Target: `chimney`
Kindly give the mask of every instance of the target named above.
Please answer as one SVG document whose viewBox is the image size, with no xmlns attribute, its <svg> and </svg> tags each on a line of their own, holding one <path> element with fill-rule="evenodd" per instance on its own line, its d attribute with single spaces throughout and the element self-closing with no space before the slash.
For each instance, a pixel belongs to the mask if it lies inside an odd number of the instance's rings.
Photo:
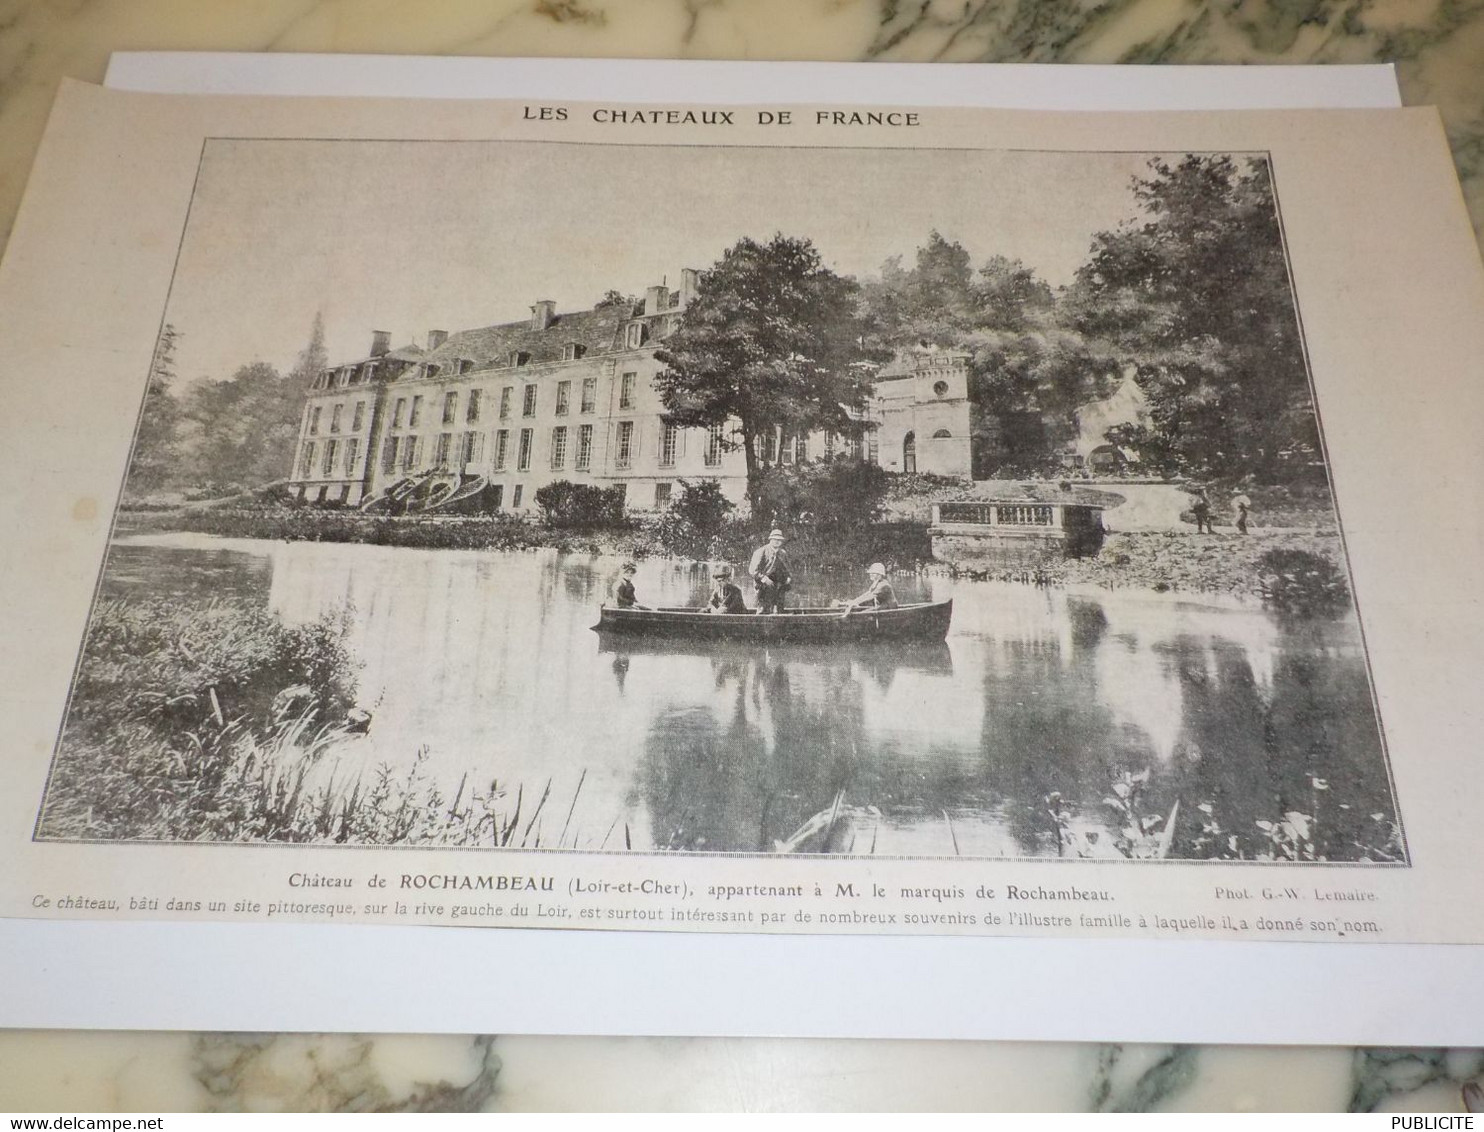
<svg viewBox="0 0 1484 1132">
<path fill-rule="evenodd" d="M 696 296 L 698 288 L 699 273 L 697 269 L 686 268 L 681 270 L 681 282 L 679 296 L 679 305 L 684 309 Z"/>
<path fill-rule="evenodd" d="M 531 329 L 538 331 L 544 330 L 550 327 L 554 320 L 555 303 L 551 300 L 540 300 L 531 307 L 532 312 Z"/>
<path fill-rule="evenodd" d="M 447 330 L 429 330 L 427 334 L 427 351 L 433 351 L 445 343 L 448 337 Z"/>
<path fill-rule="evenodd" d="M 380 357 L 386 355 L 390 350 L 390 341 L 391 335 L 389 331 L 373 330 L 370 354 L 373 357 Z"/>
<path fill-rule="evenodd" d="M 654 314 L 663 309 L 668 300 L 668 289 L 663 284 L 647 288 L 644 309 L 644 314 Z"/>
</svg>

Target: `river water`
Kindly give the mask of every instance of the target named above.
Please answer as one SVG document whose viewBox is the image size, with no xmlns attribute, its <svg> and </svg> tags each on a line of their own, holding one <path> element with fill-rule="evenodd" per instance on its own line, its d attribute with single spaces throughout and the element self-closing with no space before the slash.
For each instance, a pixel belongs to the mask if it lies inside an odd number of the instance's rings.
<svg viewBox="0 0 1484 1132">
<path fill-rule="evenodd" d="M 462 778 L 550 792 L 553 825 L 544 843 L 580 848 L 768 852 L 789 841 L 814 814 L 835 813 L 828 843 L 801 841 L 799 848 L 897 856 L 1139 855 L 1149 848 L 1137 835 L 1181 804 L 1169 857 L 1283 853 L 1263 825 L 1296 813 L 1315 854 L 1354 861 L 1379 844 L 1395 814 L 1357 626 L 1353 618 L 1285 625 L 1257 607 L 1135 590 L 1080 592 L 929 577 L 895 579 L 900 600 L 955 599 L 949 639 L 931 647 L 784 647 L 607 639 L 590 629 L 619 566 L 615 559 L 547 552 L 465 552 L 171 536 L 126 538 L 112 548 L 104 582 L 105 596 L 249 599 L 297 622 L 349 604 L 361 702 L 374 717 L 368 734 L 349 743 L 340 760 L 368 776 L 382 764 L 401 774 L 417 759 L 450 793 Z M 643 561 L 636 586 L 645 604 L 699 604 L 708 586 L 705 570 L 678 562 Z M 811 578 L 795 597 L 804 602 L 858 592 L 864 578 Z M 1119 808 L 1132 792 L 1135 813 Z"/>
</svg>

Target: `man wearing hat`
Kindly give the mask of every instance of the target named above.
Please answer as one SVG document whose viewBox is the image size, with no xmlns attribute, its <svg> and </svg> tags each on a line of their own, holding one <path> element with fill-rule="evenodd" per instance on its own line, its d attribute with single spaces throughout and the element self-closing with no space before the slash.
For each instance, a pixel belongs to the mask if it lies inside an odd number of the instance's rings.
<svg viewBox="0 0 1484 1132">
<path fill-rule="evenodd" d="M 751 558 L 749 570 L 756 587 L 759 614 L 783 612 L 784 597 L 791 583 L 791 575 L 786 555 L 783 549 L 784 535 L 780 529 L 775 528 L 770 532 L 767 544 L 757 549 Z"/>
<path fill-rule="evenodd" d="M 881 562 L 870 564 L 867 572 L 870 580 L 867 590 L 851 601 L 837 604 L 842 605 L 847 615 L 855 611 L 890 609 L 897 606 L 893 588 L 888 580 L 885 566 Z"/>
<path fill-rule="evenodd" d="M 716 614 L 746 614 L 750 612 L 746 606 L 741 590 L 733 581 L 733 570 L 729 565 L 719 564 L 712 569 L 713 587 L 704 612 Z"/>
</svg>

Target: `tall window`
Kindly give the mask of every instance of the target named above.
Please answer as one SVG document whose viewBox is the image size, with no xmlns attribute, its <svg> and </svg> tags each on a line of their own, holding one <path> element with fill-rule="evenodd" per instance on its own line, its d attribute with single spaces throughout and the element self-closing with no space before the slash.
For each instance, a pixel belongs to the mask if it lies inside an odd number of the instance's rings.
<svg viewBox="0 0 1484 1132">
<path fill-rule="evenodd" d="M 705 454 L 705 464 L 709 467 L 714 467 L 721 464 L 723 449 L 722 436 L 723 424 L 714 424 L 708 427 Z"/>
<path fill-rule="evenodd" d="M 587 424 L 579 427 L 575 467 L 579 471 L 586 471 L 590 469 L 591 465 L 593 434 L 593 425 Z"/>
<path fill-rule="evenodd" d="M 656 509 L 664 509 L 670 505 L 672 494 L 672 484 L 668 482 L 661 482 L 656 484 L 655 503 Z"/>
<path fill-rule="evenodd" d="M 556 402 L 555 411 L 556 415 L 568 415 L 570 406 L 571 380 L 564 380 L 557 384 Z"/>
<path fill-rule="evenodd" d="M 422 395 L 413 395 L 411 402 L 409 420 L 409 426 L 416 428 L 420 423 L 422 399 Z"/>
<path fill-rule="evenodd" d="M 513 510 L 521 507 L 523 492 L 523 485 L 517 484 L 513 489 L 511 506 Z"/>
<path fill-rule="evenodd" d="M 458 394 L 452 391 L 445 394 L 443 403 L 442 418 L 442 423 L 448 425 L 456 423 Z"/>
<path fill-rule="evenodd" d="M 316 406 L 311 410 L 308 430 L 310 435 L 317 435 L 319 431 L 322 410 L 322 406 Z"/>
<path fill-rule="evenodd" d="M 529 384 L 524 387 L 523 402 L 523 417 L 532 417 L 536 415 L 537 399 L 537 385 Z"/>
<path fill-rule="evenodd" d="M 447 466 L 449 462 L 452 438 L 452 434 L 444 432 L 438 435 L 435 448 L 434 465 L 438 467 Z"/>
<path fill-rule="evenodd" d="M 782 438 L 780 449 L 780 463 L 786 465 L 794 463 L 796 452 L 796 438 L 792 433 Z"/>
<path fill-rule="evenodd" d="M 496 432 L 494 459 L 494 470 L 504 470 L 506 466 L 508 457 L 509 429 L 501 429 Z"/>
<path fill-rule="evenodd" d="M 620 469 L 627 469 L 631 467 L 632 461 L 634 422 L 630 421 L 623 421 L 618 424 L 616 466 Z"/>
<path fill-rule="evenodd" d="M 478 463 L 483 455 L 483 434 L 475 431 L 465 431 L 461 437 L 459 459 L 460 464 L 464 466 Z"/>
<path fill-rule="evenodd" d="M 358 432 L 363 428 L 365 419 L 365 411 L 366 403 L 363 401 L 356 401 L 354 408 L 352 426 L 352 431 Z"/>
<path fill-rule="evenodd" d="M 550 456 L 550 469 L 555 470 L 561 470 L 565 465 L 568 431 L 566 426 L 559 426 L 552 429 Z"/>
<path fill-rule="evenodd" d="M 636 349 L 643 345 L 644 339 L 644 329 L 643 324 L 638 322 L 629 324 L 626 330 L 626 346 L 630 349 Z"/>
<path fill-rule="evenodd" d="M 345 466 L 345 477 L 350 478 L 355 475 L 355 469 L 359 456 L 359 439 L 351 438 L 346 443 Z"/>
<path fill-rule="evenodd" d="M 343 403 L 337 403 L 332 408 L 329 430 L 332 433 L 337 433 L 341 431 L 342 412 L 344 407 Z"/>
<path fill-rule="evenodd" d="M 469 391 L 466 415 L 466 423 L 477 423 L 479 419 L 482 395 L 481 389 L 476 388 Z"/>
<path fill-rule="evenodd" d="M 624 410 L 633 408 L 634 396 L 637 374 L 633 372 L 625 372 L 621 377 L 619 408 Z"/>
<path fill-rule="evenodd" d="M 809 458 L 809 440 L 808 435 L 804 433 L 800 433 L 797 437 L 797 461 L 801 464 L 805 463 Z"/>
<path fill-rule="evenodd" d="M 597 378 L 585 378 L 582 383 L 580 413 L 589 414 L 595 412 L 596 402 Z"/>
<path fill-rule="evenodd" d="M 338 453 L 338 441 L 330 440 L 325 445 L 321 467 L 321 476 L 329 477 L 332 473 Z"/>
<path fill-rule="evenodd" d="M 503 503 L 503 485 L 493 485 L 491 489 L 490 498 L 490 510 L 500 510 Z"/>
<path fill-rule="evenodd" d="M 777 436 L 773 430 L 769 429 L 758 438 L 759 454 L 763 463 L 770 464 L 777 459 Z"/>
<path fill-rule="evenodd" d="M 387 436 L 383 442 L 381 468 L 384 475 L 392 472 L 396 465 L 398 442 L 398 436 Z"/>
<path fill-rule="evenodd" d="M 315 446 L 314 441 L 307 441 L 303 446 L 300 463 L 300 476 L 307 479 L 312 473 L 314 464 Z"/>
<path fill-rule="evenodd" d="M 662 467 L 674 467 L 678 444 L 679 429 L 677 425 L 667 420 L 663 422 L 659 458 L 659 462 Z"/>
<path fill-rule="evenodd" d="M 506 386 L 501 391 L 499 410 L 499 418 L 506 419 L 510 416 L 513 387 Z"/>
<path fill-rule="evenodd" d="M 528 428 L 520 431 L 517 470 L 522 471 L 530 470 L 533 430 Z"/>
<path fill-rule="evenodd" d="M 392 422 L 392 427 L 397 428 L 403 427 L 406 413 L 407 401 L 405 397 L 400 397 L 395 400 Z"/>
<path fill-rule="evenodd" d="M 421 446 L 421 439 L 416 436 L 405 436 L 403 440 L 403 464 L 404 470 L 412 470 L 417 464 Z"/>
</svg>

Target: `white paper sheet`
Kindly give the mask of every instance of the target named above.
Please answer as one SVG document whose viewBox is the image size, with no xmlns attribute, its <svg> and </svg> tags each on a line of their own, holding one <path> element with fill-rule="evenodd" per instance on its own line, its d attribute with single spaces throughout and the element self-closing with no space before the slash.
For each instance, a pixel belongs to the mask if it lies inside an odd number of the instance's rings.
<svg viewBox="0 0 1484 1132">
<path fill-rule="evenodd" d="M 1000 939 L 705 936 L 383 927 L 9 921 L 0 926 L 0 1025 L 38 1027 L 780 1035 L 1219 1042 L 1477 1043 L 1484 1009 L 1484 951 L 1470 947 L 1091 942 Z M 115 56 L 108 84 L 133 89 L 251 93 L 421 94 L 453 97 L 550 96 L 647 100 L 672 96 L 679 83 L 690 101 L 819 99 L 1055 108 L 1293 106 L 1390 106 L 1398 104 L 1391 68 L 1103 68 L 674 63 L 571 60 L 377 59 L 361 57 L 142 54 Z M 1338 983 L 1353 993 L 1320 995 Z"/>
<path fill-rule="evenodd" d="M 103 85 L 119 89 L 173 93 L 557 99 L 644 102 L 684 101 L 713 103 L 862 102 L 1052 110 L 1184 110 L 1347 107 L 1388 108 L 1402 105 L 1391 64 L 1336 66 L 1132 66 L 1028 64 L 874 64 L 663 60 L 612 60 L 229 53 L 127 52 L 113 54 Z"/>
</svg>

